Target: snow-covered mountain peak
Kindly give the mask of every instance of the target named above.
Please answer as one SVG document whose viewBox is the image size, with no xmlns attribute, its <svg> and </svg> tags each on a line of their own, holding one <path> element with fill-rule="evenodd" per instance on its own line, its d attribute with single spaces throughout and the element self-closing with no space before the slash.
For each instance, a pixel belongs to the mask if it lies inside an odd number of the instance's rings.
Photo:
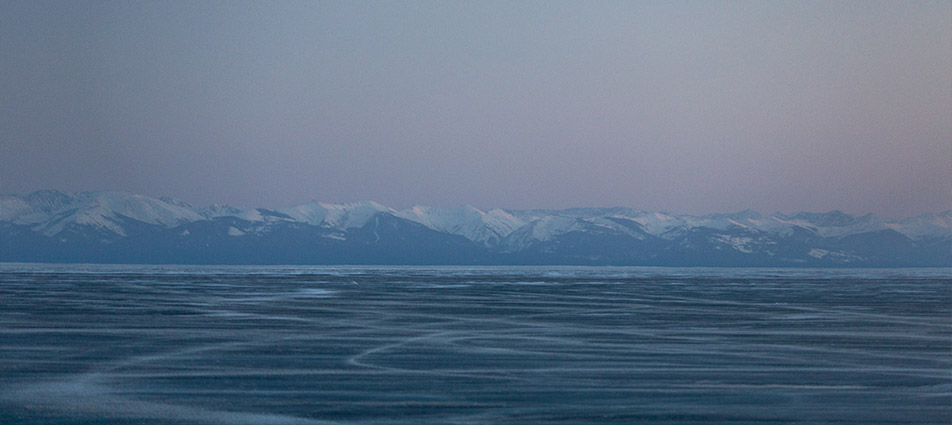
<svg viewBox="0 0 952 425">
<path fill-rule="evenodd" d="M 36 230 L 47 235 L 56 235 L 71 225 L 90 226 L 108 231 L 120 235 L 126 235 L 122 220 L 129 219 L 165 227 L 172 227 L 189 222 L 201 220 L 205 218 L 189 207 L 163 201 L 159 199 L 119 192 L 88 192 L 72 193 L 56 191 L 37 191 L 21 197 L 9 196 L 3 198 L 1 219 L 11 221 L 17 224 L 31 225 Z"/>
<path fill-rule="evenodd" d="M 819 227 L 842 227 L 854 224 L 857 220 L 857 218 L 838 210 L 833 210 L 825 213 L 799 212 L 793 214 L 790 218 L 795 220 L 799 220 L 810 223 Z"/>
<path fill-rule="evenodd" d="M 350 203 L 327 203 L 312 201 L 308 203 L 279 210 L 280 212 L 289 216 L 295 220 L 313 225 L 328 227 L 343 230 L 362 227 L 377 213 L 395 213 L 393 209 L 372 201 L 366 201 Z"/>
<path fill-rule="evenodd" d="M 162 225 L 167 227 L 171 227 L 188 222 L 201 220 L 203 217 L 190 208 L 178 205 L 170 204 L 161 200 L 140 195 L 132 195 L 120 192 L 104 192 L 97 195 L 93 200 L 93 204 L 87 210 L 92 208 L 105 216 L 120 215 L 150 224 Z"/>
<path fill-rule="evenodd" d="M 406 210 L 397 212 L 395 216 L 419 223 L 434 230 L 460 235 L 468 239 L 487 246 L 495 245 L 502 239 L 524 223 L 510 214 L 500 210 L 494 210 L 488 213 L 469 205 L 448 209 L 423 206 L 418 205 Z"/>
<path fill-rule="evenodd" d="M 640 211 L 629 215 L 618 215 L 614 217 L 627 219 L 637 223 L 648 233 L 657 236 L 659 236 L 673 229 L 685 226 L 685 221 L 681 218 L 675 216 L 671 214 L 663 212 L 644 212 Z"/>
<path fill-rule="evenodd" d="M 751 209 L 747 209 L 730 215 L 733 217 L 731 218 L 740 219 L 751 220 L 755 220 L 762 219 L 763 215 L 759 212 Z"/>
<path fill-rule="evenodd" d="M 581 224 L 584 219 L 565 215 L 545 215 L 537 218 L 529 222 L 512 232 L 503 242 L 503 248 L 510 252 L 516 252 L 527 248 L 537 243 L 549 241 L 567 232 L 581 228 Z"/>
<path fill-rule="evenodd" d="M 210 206 L 199 210 L 199 213 L 205 217 L 209 218 L 224 217 L 239 217 L 244 214 L 249 209 L 243 209 L 227 205 L 213 204 Z"/>
<path fill-rule="evenodd" d="M 189 209 L 197 212 L 196 208 L 190 204 L 184 201 L 174 198 L 168 196 L 158 197 L 159 200 L 168 204 Z"/>
<path fill-rule="evenodd" d="M 321 226 L 333 228 L 340 230 L 361 227 L 377 213 L 395 213 L 393 209 L 372 201 L 367 201 L 351 203 L 327 203 L 315 201 L 311 201 L 307 203 L 281 209 L 277 211 L 290 217 L 296 221 L 316 226 Z"/>
<path fill-rule="evenodd" d="M 597 208 L 577 208 L 562 210 L 516 210 L 492 209 L 485 211 L 467 204 L 453 208 L 437 208 L 418 205 L 400 212 L 372 201 L 349 203 L 325 203 L 314 201 L 277 210 L 242 208 L 216 204 L 201 210 L 174 198 L 156 198 L 119 192 L 84 192 L 39 191 L 28 194 L 0 196 L 0 221 L 26 226 L 50 237 L 66 229 L 87 226 L 120 235 L 126 235 L 129 220 L 169 228 L 192 222 L 230 217 L 253 223 L 258 230 L 289 221 L 341 231 L 362 227 L 377 214 L 387 214 L 418 223 L 432 230 L 458 235 L 489 248 L 502 246 L 522 248 L 535 242 L 552 240 L 573 231 L 621 235 L 643 240 L 655 237 L 665 240 L 673 240 L 698 231 L 722 235 L 742 235 L 746 237 L 789 237 L 798 232 L 812 234 L 820 238 L 839 238 L 873 232 L 894 231 L 912 240 L 942 240 L 952 236 L 952 211 L 900 219 L 881 218 L 870 214 L 855 216 L 836 210 L 824 213 L 799 212 L 791 214 L 775 213 L 765 216 L 753 210 L 700 216 L 641 210 L 623 207 Z"/>
<path fill-rule="evenodd" d="M 320 206 L 328 210 L 342 210 L 340 211 L 359 209 L 372 209 L 379 212 L 386 211 L 393 211 L 392 209 L 374 201 L 363 201 L 347 203 L 329 203 L 312 201 L 312 203 L 316 203 Z"/>
<path fill-rule="evenodd" d="M 552 239 L 555 236 L 571 231 L 579 225 L 580 218 L 564 216 L 546 216 L 529 223 L 531 237 L 536 240 L 544 241 Z"/>
<path fill-rule="evenodd" d="M 35 211 L 33 207 L 25 200 L 18 197 L 5 195 L 0 197 L 0 221 L 14 221 L 22 216 Z"/>
<path fill-rule="evenodd" d="M 324 223 L 325 218 L 327 215 L 327 209 L 320 203 L 316 201 L 311 201 L 307 203 L 280 209 L 279 210 L 280 212 L 289 216 L 296 221 L 318 226 Z"/>
<path fill-rule="evenodd" d="M 952 236 L 952 210 L 936 214 L 925 214 L 901 220 L 889 222 L 885 224 L 886 227 L 899 232 L 913 239 L 941 236 L 941 235 Z"/>
<path fill-rule="evenodd" d="M 495 208 L 488 211 L 487 215 L 494 217 L 498 219 L 506 221 L 521 222 L 518 218 L 506 211 L 498 208 Z"/>
<path fill-rule="evenodd" d="M 88 192 L 71 193 L 55 190 L 40 190 L 28 194 L 22 197 L 32 208 L 39 212 L 45 212 L 50 213 L 64 209 L 82 200 L 90 198 L 92 194 Z"/>
</svg>

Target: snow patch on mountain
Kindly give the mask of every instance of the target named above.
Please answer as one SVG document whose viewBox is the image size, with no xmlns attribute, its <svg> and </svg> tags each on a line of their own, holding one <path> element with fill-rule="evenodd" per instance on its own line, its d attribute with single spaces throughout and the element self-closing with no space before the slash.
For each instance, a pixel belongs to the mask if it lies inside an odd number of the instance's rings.
<svg viewBox="0 0 952 425">
<path fill-rule="evenodd" d="M 809 249 L 808 256 L 819 259 L 825 259 L 842 263 L 848 263 L 862 260 L 862 258 L 848 253 L 817 248 Z"/>
<path fill-rule="evenodd" d="M 715 235 L 713 239 L 738 251 L 744 253 L 750 253 L 754 252 L 751 246 L 752 246 L 753 239 L 749 237 L 743 237 L 727 235 Z"/>
</svg>

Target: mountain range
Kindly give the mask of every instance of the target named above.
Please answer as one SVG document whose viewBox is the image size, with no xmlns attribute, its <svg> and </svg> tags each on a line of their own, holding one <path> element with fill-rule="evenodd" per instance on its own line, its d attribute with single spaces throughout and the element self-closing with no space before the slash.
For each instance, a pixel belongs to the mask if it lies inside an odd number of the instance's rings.
<svg viewBox="0 0 952 425">
<path fill-rule="evenodd" d="M 952 210 L 902 219 L 850 215 L 839 211 L 764 215 L 755 211 L 697 216 L 619 207 L 546 210 L 479 209 L 469 206 L 454 208 L 415 207 L 399 211 L 374 202 L 339 204 L 312 202 L 279 209 L 243 208 L 219 205 L 196 207 L 170 197 L 156 198 L 119 192 L 69 192 L 45 190 L 22 195 L 0 195 L 0 262 L 176 263 L 181 264 L 408 264 L 509 265 L 601 265 L 803 267 L 952 267 Z"/>
</svg>

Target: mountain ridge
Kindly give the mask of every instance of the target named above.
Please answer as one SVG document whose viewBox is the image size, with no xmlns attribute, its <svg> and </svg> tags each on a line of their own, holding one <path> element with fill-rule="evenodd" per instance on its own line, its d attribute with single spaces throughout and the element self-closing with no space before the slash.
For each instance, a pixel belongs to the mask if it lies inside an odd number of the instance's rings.
<svg viewBox="0 0 952 425">
<path fill-rule="evenodd" d="M 380 264 L 520 264 L 872 267 L 952 266 L 952 210 L 899 219 L 883 218 L 870 214 L 855 216 L 836 210 L 824 213 L 808 212 L 762 214 L 753 210 L 697 216 L 624 207 L 514 210 L 498 208 L 485 211 L 468 205 L 452 208 L 417 206 L 399 211 L 372 201 L 338 204 L 313 201 L 276 209 L 221 206 L 197 207 L 170 197 L 155 198 L 121 192 L 71 192 L 47 190 L 20 195 L 0 195 L 0 261 L 249 263 Z"/>
</svg>

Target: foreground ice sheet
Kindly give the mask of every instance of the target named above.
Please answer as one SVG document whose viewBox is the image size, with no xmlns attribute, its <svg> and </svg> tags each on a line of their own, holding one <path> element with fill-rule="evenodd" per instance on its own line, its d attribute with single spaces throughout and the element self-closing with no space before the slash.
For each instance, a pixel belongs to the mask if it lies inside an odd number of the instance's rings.
<svg viewBox="0 0 952 425">
<path fill-rule="evenodd" d="M 210 423 L 215 424 L 408 424 L 895 423 L 952 423 L 952 279 L 948 270 L 788 270 L 604 268 L 366 268 L 81 266 L 0 265 L 0 424 Z"/>
</svg>

